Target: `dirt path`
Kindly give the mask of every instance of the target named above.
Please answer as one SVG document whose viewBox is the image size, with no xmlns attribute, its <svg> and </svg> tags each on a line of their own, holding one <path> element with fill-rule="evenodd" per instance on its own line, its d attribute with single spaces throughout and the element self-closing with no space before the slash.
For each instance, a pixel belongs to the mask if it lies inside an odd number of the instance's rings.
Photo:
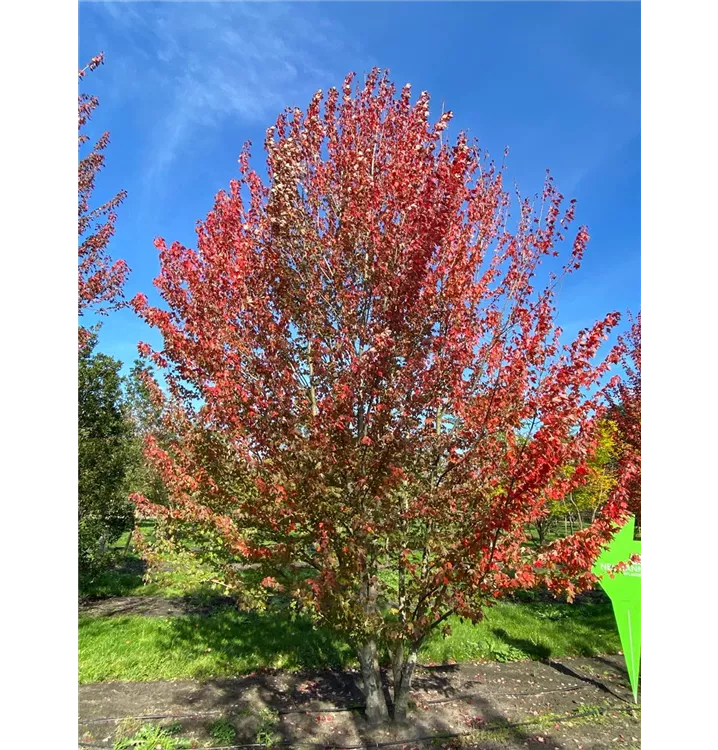
<svg viewBox="0 0 718 750">
<path fill-rule="evenodd" d="M 231 597 L 219 596 L 199 598 L 190 596 L 169 598 L 161 596 L 130 595 L 84 600 L 79 602 L 79 615 L 86 616 L 108 617 L 126 615 L 138 615 L 152 617 L 180 616 L 190 614 L 210 615 L 225 607 L 237 606 Z M 576 602 L 605 601 L 605 595 L 600 591 L 588 591 L 577 597 Z M 558 601 L 546 592 L 544 600 L 552 604 Z"/>
<path fill-rule="evenodd" d="M 439 744 L 445 748 L 457 743 L 446 736 L 476 731 L 472 738 L 463 738 L 464 748 L 539 748 L 587 750 L 640 747 L 640 719 L 635 710 L 621 655 L 593 658 L 565 659 L 548 663 L 468 664 L 420 669 L 415 677 L 410 720 L 401 728 L 370 729 L 357 707 L 362 701 L 357 672 L 266 673 L 202 682 L 187 680 L 139 683 L 99 683 L 79 686 L 79 736 L 84 746 L 111 747 L 117 732 L 131 733 L 144 723 L 180 723 L 183 736 L 196 739 L 198 747 L 214 745 L 208 730 L 209 722 L 225 716 L 237 731 L 233 745 L 255 744 L 262 729 L 276 734 L 275 739 L 299 747 L 348 747 L 392 743 L 398 748 L 432 744 L 430 738 L 445 735 Z"/>
<path fill-rule="evenodd" d="M 162 617 L 181 616 L 191 614 L 209 615 L 215 613 L 221 608 L 236 606 L 231 598 L 218 596 L 210 599 L 199 600 L 189 597 L 179 598 L 169 598 L 158 596 L 140 596 L 115 597 L 85 601 L 79 603 L 79 615 L 84 616 L 106 617 L 130 615 L 139 615 L 147 617 Z"/>
</svg>

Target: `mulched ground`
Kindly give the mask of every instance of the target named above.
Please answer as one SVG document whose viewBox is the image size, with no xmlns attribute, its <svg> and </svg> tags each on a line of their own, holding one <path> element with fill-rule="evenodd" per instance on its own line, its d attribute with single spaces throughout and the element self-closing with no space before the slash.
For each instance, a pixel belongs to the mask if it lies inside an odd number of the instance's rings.
<svg viewBox="0 0 718 750">
<path fill-rule="evenodd" d="M 199 598 L 190 596 L 170 598 L 159 596 L 140 596 L 135 595 L 81 600 L 79 604 L 79 615 L 86 616 L 109 617 L 127 615 L 139 615 L 149 617 L 162 617 L 179 616 L 191 614 L 210 615 L 225 607 L 233 607 L 237 605 L 231 597 L 219 596 Z M 606 600 L 605 594 L 599 590 L 585 592 L 576 598 L 576 603 L 585 602 L 602 602 Z M 548 592 L 532 592 L 532 600 L 555 604 L 558 600 Z"/>
<path fill-rule="evenodd" d="M 210 599 L 199 599 L 190 597 L 168 598 L 157 596 L 126 596 L 83 601 L 79 603 L 79 615 L 84 616 L 109 617 L 116 616 L 141 615 L 147 617 L 164 617 L 179 616 L 191 614 L 210 615 L 225 607 L 236 607 L 235 601 L 228 597 L 217 596 Z"/>
<path fill-rule="evenodd" d="M 235 745 L 256 745 L 262 708 L 279 712 L 277 729 L 284 743 L 300 747 L 379 747 L 388 742 L 397 748 L 409 748 L 434 744 L 446 748 L 454 742 L 446 736 L 480 730 L 463 746 L 475 748 L 541 748 L 581 750 L 640 747 L 640 714 L 635 713 L 622 655 L 541 662 L 470 664 L 420 668 L 414 677 L 411 716 L 404 727 L 369 728 L 358 706 L 362 701 L 357 671 L 265 672 L 229 679 L 200 681 L 184 680 L 141 683 L 100 683 L 79 686 L 79 738 L 81 747 L 111 747 L 117 732 L 131 733 L 144 723 L 181 723 L 183 736 L 196 738 L 199 748 L 210 740 L 208 723 L 225 716 L 237 730 Z M 601 716 L 575 718 L 582 710 L 585 714 L 600 707 Z M 554 717 L 547 725 L 545 717 L 549 711 Z M 535 723 L 543 715 L 544 724 Z"/>
</svg>

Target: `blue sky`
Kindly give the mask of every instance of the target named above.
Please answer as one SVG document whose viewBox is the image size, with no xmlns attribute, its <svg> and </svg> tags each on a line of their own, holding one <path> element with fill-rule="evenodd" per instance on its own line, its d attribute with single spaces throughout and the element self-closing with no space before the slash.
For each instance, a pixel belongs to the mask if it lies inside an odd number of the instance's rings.
<svg viewBox="0 0 718 750">
<path fill-rule="evenodd" d="M 432 111 L 439 114 L 443 105 L 454 112 L 452 133 L 465 128 L 498 160 L 509 145 L 508 175 L 526 196 L 540 190 L 546 167 L 550 168 L 560 192 L 578 199 L 577 222 L 587 224 L 592 237 L 582 269 L 563 285 L 559 300 L 560 322 L 569 335 L 610 311 L 640 308 L 640 4 L 632 2 L 327 2 L 323 3 L 163 2 L 81 2 L 79 8 L 79 64 L 103 50 L 107 64 L 87 77 L 84 89 L 100 97 L 91 132 L 111 131 L 106 168 L 98 182 L 97 201 L 125 187 L 129 196 L 121 208 L 110 254 L 126 259 L 132 270 L 126 295 L 144 291 L 154 300 L 152 281 L 159 269 L 153 238 L 160 236 L 194 246 L 194 223 L 207 214 L 215 194 L 237 174 L 237 158 L 243 141 L 253 141 L 253 165 L 262 170 L 264 132 L 286 105 L 305 107 L 314 91 L 340 85 L 348 70 L 362 75 L 374 66 L 388 69 L 398 87 L 409 81 L 415 93 L 426 89 L 432 96 Z M 99 348 L 131 366 L 139 339 L 158 345 L 157 336 L 128 309 L 103 318 Z"/>
</svg>

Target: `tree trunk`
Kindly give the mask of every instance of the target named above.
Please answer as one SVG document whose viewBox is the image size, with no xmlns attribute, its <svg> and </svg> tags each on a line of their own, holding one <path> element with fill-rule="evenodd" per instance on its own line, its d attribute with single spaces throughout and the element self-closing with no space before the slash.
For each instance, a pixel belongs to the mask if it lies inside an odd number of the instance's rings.
<svg viewBox="0 0 718 750">
<path fill-rule="evenodd" d="M 133 529 L 130 529 L 128 534 L 128 538 L 125 546 L 124 551 L 123 557 L 127 557 L 130 547 L 132 541 Z"/>
<path fill-rule="evenodd" d="M 547 534 L 549 526 L 545 519 L 536 521 L 536 526 L 538 538 L 539 545 L 542 546 L 545 544 Z"/>
<path fill-rule="evenodd" d="M 394 713 L 394 722 L 402 722 L 406 721 L 411 684 L 417 660 L 417 651 L 412 648 L 406 656 L 403 644 L 399 644 L 395 652 L 393 661 L 394 683 L 393 691 Z"/>
<path fill-rule="evenodd" d="M 570 497 L 572 503 L 576 511 L 577 525 L 580 531 L 583 527 L 583 521 L 580 509 L 574 499 L 573 493 Z"/>
<path fill-rule="evenodd" d="M 366 717 L 370 724 L 377 724 L 388 720 L 389 714 L 385 696 L 383 692 L 376 643 L 372 637 L 363 646 L 358 649 L 358 654 L 361 668 L 366 705 Z"/>
<path fill-rule="evenodd" d="M 386 699 L 382 686 L 376 642 L 374 636 L 369 636 L 363 645 L 358 648 L 358 654 L 361 668 L 366 704 L 366 717 L 370 724 L 377 724 L 388 720 L 389 714 Z M 377 592 L 373 575 L 374 569 L 373 565 L 368 571 L 361 593 L 361 603 L 365 614 L 370 620 L 377 612 Z"/>
</svg>

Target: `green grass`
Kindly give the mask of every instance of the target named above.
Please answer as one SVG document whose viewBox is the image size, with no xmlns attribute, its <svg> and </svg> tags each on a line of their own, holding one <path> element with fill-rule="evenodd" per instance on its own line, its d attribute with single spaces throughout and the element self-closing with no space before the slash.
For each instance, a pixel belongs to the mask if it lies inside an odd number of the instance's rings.
<svg viewBox="0 0 718 750">
<path fill-rule="evenodd" d="M 100 574 L 82 589 L 83 596 L 91 598 L 107 598 L 121 596 L 159 596 L 169 598 L 183 597 L 191 594 L 193 598 L 210 597 L 218 593 L 206 582 L 212 577 L 210 573 L 197 568 L 193 569 L 179 568 L 167 570 L 154 575 L 153 580 L 147 582 L 144 578 L 144 567 L 138 558 L 128 556 L 121 564 Z"/>
<path fill-rule="evenodd" d="M 209 568 L 205 568 L 189 553 L 164 554 L 160 556 L 166 565 L 166 570 L 159 572 L 155 571 L 150 581 L 145 580 L 145 565 L 139 556 L 131 548 L 126 552 L 128 536 L 133 532 L 127 531 L 111 546 L 117 557 L 116 563 L 98 575 L 91 581 L 83 581 L 82 595 L 89 598 L 105 598 L 119 596 L 150 596 L 179 597 L 189 594 L 196 596 L 216 594 L 206 582 L 214 576 Z M 396 593 L 398 582 L 398 576 L 395 570 L 382 570 L 379 574 L 385 584 Z M 155 523 L 151 519 L 139 523 L 139 528 L 149 542 L 155 541 Z M 560 538 L 557 524 L 546 539 Z M 414 563 L 420 559 L 419 553 L 415 553 Z"/>
<path fill-rule="evenodd" d="M 215 744 L 221 746 L 228 746 L 233 744 L 237 737 L 237 732 L 234 726 L 230 723 L 226 717 L 220 717 L 208 725 L 208 730 Z"/>
<path fill-rule="evenodd" d="M 267 708 L 262 708 L 259 713 L 260 723 L 256 737 L 256 743 L 268 747 L 272 747 L 280 743 L 282 739 L 281 735 L 278 731 L 279 721 L 279 713 Z"/>
<path fill-rule="evenodd" d="M 128 535 L 132 532 L 125 532 L 112 547 L 117 557 L 116 563 L 90 581 L 83 582 L 82 595 L 89 598 L 106 598 L 120 596 L 161 596 L 169 598 L 180 597 L 190 594 L 195 598 L 217 594 L 207 582 L 213 577 L 211 571 L 203 566 L 189 553 L 162 556 L 162 560 L 166 563 L 167 570 L 153 572 L 151 581 L 145 578 L 145 563 L 132 549 L 125 553 Z M 143 522 L 138 527 L 150 542 L 155 540 L 155 528 L 153 522 Z"/>
<path fill-rule="evenodd" d="M 210 617 L 190 616 L 167 618 L 129 617 L 81 617 L 79 627 L 79 662 L 80 682 L 218 677 L 246 673 L 265 668 L 291 669 L 354 666 L 354 651 L 328 630 L 314 629 L 306 619 L 291 620 L 286 610 L 274 608 L 262 614 L 243 613 L 231 608 L 221 609 Z M 487 611 L 485 620 L 476 625 L 453 618 L 448 621 L 453 633 L 444 639 L 437 632 L 423 647 L 419 660 L 426 664 L 480 661 L 506 661 L 617 652 L 620 648 L 611 606 L 606 597 L 573 605 L 546 602 L 531 591 L 511 602 L 502 602 Z M 189 555 L 163 558 L 167 569 L 145 582 L 143 562 L 131 551 L 120 565 L 97 577 L 86 595 L 103 597 L 127 595 L 178 597 L 191 595 L 195 598 L 217 594 L 206 582 L 213 576 Z M 382 580 L 389 590 L 396 586 L 396 571 L 382 571 Z M 144 522 L 140 528 L 149 539 L 154 538 L 154 526 Z M 123 551 L 126 535 L 114 545 Z"/>
<path fill-rule="evenodd" d="M 585 604 L 500 603 L 487 611 L 485 619 L 477 625 L 453 617 L 449 622 L 453 632 L 445 640 L 436 634 L 422 649 L 422 660 L 439 663 L 489 660 L 505 662 L 526 659 L 544 659 L 554 656 L 591 656 L 602 653 L 615 653 L 621 648 L 610 603 L 606 602 Z"/>
<path fill-rule="evenodd" d="M 155 537 L 155 522 L 152 520 L 144 520 L 139 523 L 138 527 L 141 531 L 150 541 L 154 541 Z M 131 530 L 123 533 L 119 539 L 112 545 L 114 549 L 124 550 L 127 544 L 128 537 L 134 532 Z"/>
<path fill-rule="evenodd" d="M 167 728 L 152 724 L 143 725 L 134 735 L 127 737 L 122 737 L 115 741 L 113 750 L 181 750 L 193 746 L 189 740 L 177 737 L 181 727 Z"/>
<path fill-rule="evenodd" d="M 325 629 L 313 629 L 308 620 L 298 619 L 292 622 L 287 614 L 273 610 L 260 614 L 244 613 L 227 607 L 208 617 L 194 616 L 155 618 L 136 616 L 102 618 L 82 617 L 79 624 L 79 679 L 81 683 L 109 681 L 145 681 L 167 679 L 223 677 L 252 672 L 264 668 L 288 669 L 343 667 L 355 664 L 353 649 Z M 580 604 L 501 603 L 489 610 L 478 626 L 452 618 L 452 634 L 445 639 L 438 635 L 426 642 L 420 656 L 421 663 L 438 664 L 472 661 L 509 661 L 521 659 L 616 653 L 620 648 L 610 603 Z"/>
<path fill-rule="evenodd" d="M 144 564 L 139 558 L 131 554 L 119 562 L 116 566 L 104 571 L 82 588 L 82 595 L 91 598 L 105 598 L 121 596 L 160 596 L 170 598 L 181 597 L 191 593 L 196 599 L 204 594 L 209 595 L 216 594 L 206 582 L 212 576 L 207 572 L 197 569 L 175 568 L 156 574 L 150 582 L 144 580 Z"/>
</svg>

